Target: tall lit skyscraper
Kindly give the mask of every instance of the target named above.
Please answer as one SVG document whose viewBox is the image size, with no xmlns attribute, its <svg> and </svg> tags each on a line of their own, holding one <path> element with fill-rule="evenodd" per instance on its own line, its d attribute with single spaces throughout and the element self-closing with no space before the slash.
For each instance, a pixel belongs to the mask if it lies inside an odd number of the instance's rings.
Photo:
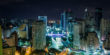
<svg viewBox="0 0 110 55">
<path fill-rule="evenodd" d="M 85 26 L 86 30 L 84 31 L 88 32 L 92 32 L 95 31 L 95 18 L 93 16 L 93 12 L 89 11 L 86 7 L 84 16 L 85 22 L 86 28 Z"/>
<path fill-rule="evenodd" d="M 108 51 L 110 50 L 110 33 L 107 33 L 105 41 L 103 43 L 104 49 Z"/>
<path fill-rule="evenodd" d="M 73 28 L 73 24 L 74 22 L 73 21 L 69 21 L 68 28 L 67 29 L 69 33 L 70 31 L 70 34 L 73 34 L 73 30 L 74 32 Z"/>
<path fill-rule="evenodd" d="M 4 38 L 4 39 L 6 42 L 10 47 L 16 47 L 18 43 L 17 44 L 18 40 L 17 42 L 18 37 L 16 32 L 13 32 L 10 36 L 10 38 Z"/>
<path fill-rule="evenodd" d="M 97 28 L 98 31 L 100 28 L 100 24 L 102 17 L 102 8 L 96 8 L 95 11 L 95 20 Z"/>
<path fill-rule="evenodd" d="M 16 47 L 11 47 L 7 48 L 4 48 L 3 51 L 3 55 L 15 55 Z"/>
<path fill-rule="evenodd" d="M 2 50 L 2 29 L 0 25 L 0 55 L 3 55 Z"/>
<path fill-rule="evenodd" d="M 88 32 L 87 39 L 87 45 L 89 52 L 91 50 L 95 50 L 99 48 L 99 40 L 96 33 L 94 32 Z"/>
<path fill-rule="evenodd" d="M 32 44 L 33 42 L 32 46 L 33 50 L 44 50 L 44 49 L 46 45 L 46 24 L 42 21 L 36 21 L 38 22 L 34 22 L 32 25 Z"/>
<path fill-rule="evenodd" d="M 64 11 L 61 15 L 61 26 L 64 31 L 67 31 L 67 26 L 68 28 L 69 22 L 70 20 L 74 20 L 73 12 L 70 10 L 66 11 Z"/>
<path fill-rule="evenodd" d="M 108 19 L 101 19 L 100 31 L 101 33 L 101 40 L 105 40 L 107 33 L 109 33 L 110 31 L 110 20 Z"/>
<path fill-rule="evenodd" d="M 74 47 L 78 47 L 79 49 L 80 45 L 80 35 L 81 25 L 79 24 L 74 24 L 73 31 L 74 29 L 74 33 L 73 36 L 74 34 L 73 39 L 73 45 Z"/>
<path fill-rule="evenodd" d="M 42 20 L 46 25 L 47 27 L 47 16 L 38 16 L 38 20 Z"/>
<path fill-rule="evenodd" d="M 23 38 L 28 39 L 28 28 L 27 24 L 22 24 L 19 28 L 18 30 L 18 34 L 19 38 L 25 39 Z"/>
</svg>

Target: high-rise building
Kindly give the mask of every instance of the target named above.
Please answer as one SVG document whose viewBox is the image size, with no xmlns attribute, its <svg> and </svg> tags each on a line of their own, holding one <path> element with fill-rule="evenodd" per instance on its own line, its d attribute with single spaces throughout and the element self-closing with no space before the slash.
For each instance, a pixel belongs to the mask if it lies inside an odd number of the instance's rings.
<svg viewBox="0 0 110 55">
<path fill-rule="evenodd" d="M 70 34 L 73 34 L 73 24 L 74 22 L 73 21 L 69 21 L 68 27 L 67 30 Z"/>
<path fill-rule="evenodd" d="M 32 47 L 33 51 L 36 50 L 44 50 L 44 49 L 46 45 L 46 24 L 42 21 L 36 21 L 38 22 L 34 22 L 32 25 Z"/>
<path fill-rule="evenodd" d="M 76 22 L 81 26 L 80 31 L 81 38 L 82 37 L 86 36 L 85 35 L 85 24 L 86 26 L 84 19 L 77 19 Z"/>
<path fill-rule="evenodd" d="M 27 39 L 28 37 L 28 26 L 25 24 L 23 24 L 19 27 L 18 32 L 18 37 L 23 39 L 23 38 Z"/>
<path fill-rule="evenodd" d="M 74 21 L 73 28 L 73 33 L 72 31 L 73 35 L 73 40 L 74 44 L 72 45 L 75 45 L 79 47 L 80 49 L 80 43 L 81 45 L 80 41 L 82 37 L 83 39 L 85 35 L 85 24 L 84 20 L 79 19 L 79 21 L 77 18 L 75 23 Z"/>
<path fill-rule="evenodd" d="M 67 26 L 68 28 L 69 22 L 70 20 L 74 20 L 73 12 L 70 10 L 66 11 L 64 11 L 61 15 L 61 26 L 64 31 L 67 31 Z"/>
<path fill-rule="evenodd" d="M 95 18 L 93 16 L 93 12 L 92 11 L 88 11 L 88 9 L 86 7 L 84 16 L 85 22 L 85 27 L 86 31 L 85 29 L 86 32 L 91 32 L 95 31 L 95 27 L 96 29 L 95 24 Z"/>
<path fill-rule="evenodd" d="M 3 55 L 2 48 L 2 29 L 0 25 L 0 55 Z"/>
<path fill-rule="evenodd" d="M 87 50 L 87 42 L 86 38 L 82 38 L 81 36 L 80 41 L 80 48 L 83 50 Z"/>
<path fill-rule="evenodd" d="M 11 47 L 7 48 L 4 48 L 3 51 L 3 55 L 15 55 L 16 47 Z"/>
<path fill-rule="evenodd" d="M 47 16 L 38 16 L 38 20 L 42 20 L 46 25 L 47 27 Z"/>
<path fill-rule="evenodd" d="M 4 39 L 9 46 L 12 47 L 16 47 L 18 43 L 17 39 L 18 41 L 18 37 L 16 32 L 13 32 L 10 36 L 9 38 L 4 38 Z"/>
<path fill-rule="evenodd" d="M 77 48 L 80 48 L 80 35 L 81 25 L 79 24 L 74 24 L 73 30 L 74 30 L 73 34 L 74 32 L 73 37 L 73 46 Z"/>
<path fill-rule="evenodd" d="M 110 50 L 110 34 L 109 32 L 106 36 L 106 38 L 103 43 L 104 49 L 108 51 Z"/>
<path fill-rule="evenodd" d="M 87 50 L 90 51 L 92 50 L 93 51 L 99 48 L 99 40 L 97 36 L 96 32 L 88 32 L 87 39 Z"/>
<path fill-rule="evenodd" d="M 102 17 L 102 8 L 96 8 L 95 11 L 95 20 L 97 28 L 98 31 L 100 28 L 100 24 Z"/>
<path fill-rule="evenodd" d="M 105 40 L 106 36 L 106 34 L 110 32 L 110 20 L 108 19 L 101 19 L 100 31 L 101 33 L 101 40 Z"/>
</svg>

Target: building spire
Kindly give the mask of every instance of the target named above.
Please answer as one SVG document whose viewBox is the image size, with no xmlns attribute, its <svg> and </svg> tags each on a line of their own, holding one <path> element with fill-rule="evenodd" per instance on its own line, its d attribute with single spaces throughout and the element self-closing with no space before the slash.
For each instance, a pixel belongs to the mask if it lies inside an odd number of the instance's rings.
<svg viewBox="0 0 110 55">
<path fill-rule="evenodd" d="M 89 9 L 85 8 L 85 12 L 89 11 L 87 10 Z"/>
</svg>

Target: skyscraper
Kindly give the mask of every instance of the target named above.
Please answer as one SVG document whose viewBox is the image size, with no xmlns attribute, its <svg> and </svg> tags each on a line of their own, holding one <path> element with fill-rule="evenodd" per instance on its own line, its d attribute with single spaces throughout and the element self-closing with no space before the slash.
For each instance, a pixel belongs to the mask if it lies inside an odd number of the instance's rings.
<svg viewBox="0 0 110 55">
<path fill-rule="evenodd" d="M 4 39 L 9 46 L 12 47 L 16 47 L 18 43 L 17 44 L 18 40 L 17 42 L 18 38 L 17 33 L 15 32 L 13 32 L 10 36 L 9 38 L 4 38 Z"/>
<path fill-rule="evenodd" d="M 47 27 L 47 16 L 38 16 L 38 20 L 42 20 L 46 25 Z"/>
<path fill-rule="evenodd" d="M 78 47 L 79 49 L 80 45 L 80 35 L 81 25 L 79 24 L 74 24 L 73 30 L 74 30 L 73 34 L 74 32 L 73 36 L 74 34 L 73 39 L 73 45 L 74 47 Z"/>
<path fill-rule="evenodd" d="M 97 28 L 98 31 L 100 28 L 100 24 L 102 17 L 102 8 L 96 8 L 95 11 L 95 20 Z"/>
<path fill-rule="evenodd" d="M 110 50 L 110 33 L 107 33 L 105 41 L 103 43 L 104 49 L 108 51 Z"/>
<path fill-rule="evenodd" d="M 86 7 L 84 16 L 85 22 L 85 26 L 86 24 L 85 28 L 86 30 L 84 31 L 88 32 L 92 32 L 95 31 L 95 18 L 93 16 L 93 12 L 89 11 L 88 10 Z"/>
<path fill-rule="evenodd" d="M 90 51 L 93 50 L 91 51 L 98 49 L 99 47 L 99 40 L 97 36 L 96 32 L 88 32 L 87 39 L 87 43 L 88 51 Z"/>
<path fill-rule="evenodd" d="M 32 25 L 32 45 L 33 51 L 36 50 L 44 50 L 44 49 L 46 45 L 46 24 L 42 21 L 36 21 L 38 22 L 34 22 Z"/>
<path fill-rule="evenodd" d="M 23 24 L 19 27 L 18 32 L 19 39 L 20 38 L 25 39 L 23 38 L 27 39 L 28 37 L 28 28 L 27 24 Z"/>
<path fill-rule="evenodd" d="M 107 33 L 109 33 L 110 31 L 110 20 L 108 19 L 101 19 L 100 31 L 101 33 L 101 40 L 105 40 Z"/>
<path fill-rule="evenodd" d="M 68 11 L 64 11 L 61 15 L 61 23 L 62 25 L 61 26 L 64 31 L 67 31 L 67 28 L 69 24 L 70 19 L 71 21 L 74 20 L 73 12 L 70 10 L 66 10 Z"/>
<path fill-rule="evenodd" d="M 3 55 L 15 55 L 16 47 L 11 47 L 7 48 L 4 48 L 3 51 Z"/>
</svg>

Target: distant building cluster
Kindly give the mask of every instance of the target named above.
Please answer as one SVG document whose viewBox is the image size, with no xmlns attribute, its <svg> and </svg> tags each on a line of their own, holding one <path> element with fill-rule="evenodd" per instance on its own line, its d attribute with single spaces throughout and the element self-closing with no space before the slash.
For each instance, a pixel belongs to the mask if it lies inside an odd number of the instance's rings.
<svg viewBox="0 0 110 55">
<path fill-rule="evenodd" d="M 39 16 L 35 19 L 28 19 L 30 18 L 22 19 L 15 19 L 1 18 L 0 21 L 0 55 L 35 55 L 49 55 L 56 54 L 54 55 L 60 54 L 73 55 L 78 54 L 87 55 L 91 54 L 92 55 L 97 54 L 101 55 L 102 54 L 109 54 L 110 46 L 110 20 L 108 19 L 103 18 L 103 12 L 102 8 L 96 8 L 95 11 L 92 11 L 86 8 L 84 11 L 84 17 L 80 18 L 76 18 L 71 10 L 68 10 L 61 13 L 60 18 L 61 19 L 48 19 L 48 17 L 46 16 Z M 65 54 L 64 52 L 65 50 Z"/>
</svg>

